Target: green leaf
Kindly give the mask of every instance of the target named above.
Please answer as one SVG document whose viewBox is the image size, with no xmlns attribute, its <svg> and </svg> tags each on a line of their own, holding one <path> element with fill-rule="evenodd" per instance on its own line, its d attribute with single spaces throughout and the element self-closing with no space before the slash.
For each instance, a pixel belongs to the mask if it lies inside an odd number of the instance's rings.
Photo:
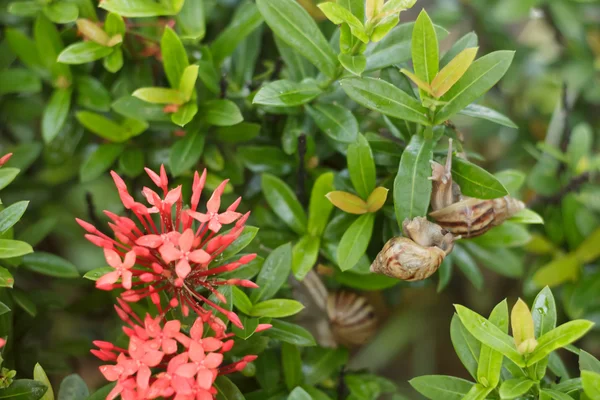
<svg viewBox="0 0 600 400">
<path fill-rule="evenodd" d="M 187 54 L 184 47 L 176 33 L 170 28 L 170 27 L 166 27 L 162 36 L 160 45 L 165 73 L 172 89 L 179 87 L 184 71 L 189 64 Z"/>
<path fill-rule="evenodd" d="M 7 11 L 12 14 L 17 16 L 28 17 L 32 17 L 39 13 L 43 9 L 43 4 L 36 1 L 14 1 L 8 4 Z"/>
<path fill-rule="evenodd" d="M 457 314 L 454 314 L 451 321 L 450 334 L 452 343 L 456 353 L 468 372 L 475 378 L 477 377 L 478 363 L 480 355 L 481 345 L 479 341 L 472 336 L 466 328 L 465 328 Z"/>
<path fill-rule="evenodd" d="M 531 311 L 534 323 L 534 327 L 535 337 L 538 338 L 547 333 L 556 327 L 557 317 L 557 313 L 555 301 L 552 293 L 549 287 L 544 287 L 538 294 L 533 302 Z"/>
<path fill-rule="evenodd" d="M 313 106 L 306 106 L 306 110 L 311 117 L 322 132 L 326 134 L 329 138 L 342 143 L 350 143 L 356 140 L 359 129 L 358 122 L 350 110 L 335 104 L 324 104 L 318 103 Z"/>
<path fill-rule="evenodd" d="M 90 76 L 79 76 L 76 80 L 77 104 L 83 107 L 102 112 L 106 112 L 110 110 L 111 96 L 109 92 L 100 81 Z"/>
<path fill-rule="evenodd" d="M 199 41 L 204 37 L 206 32 L 205 17 L 205 7 L 204 2 L 198 1 L 185 1 L 183 6 L 177 17 L 177 25 L 182 31 L 181 39 L 189 39 L 195 41 Z"/>
<path fill-rule="evenodd" d="M 501 125 L 512 128 L 518 129 L 518 127 L 511 119 L 495 110 L 476 104 L 470 104 L 460 111 L 459 114 L 466 115 L 471 117 L 476 118 L 487 120 L 495 123 Z"/>
<path fill-rule="evenodd" d="M 357 55 L 350 55 L 342 53 L 338 54 L 338 59 L 343 67 L 347 70 L 353 74 L 357 76 L 361 76 L 362 72 L 366 69 L 367 61 L 365 56 L 361 54 Z M 333 2 L 328 4 L 334 4 Z"/>
<path fill-rule="evenodd" d="M 429 111 L 419 103 L 416 99 L 400 89 L 389 83 L 379 79 L 371 78 L 357 78 L 356 77 L 341 79 L 340 84 L 347 95 L 358 103 L 371 110 L 396 118 L 419 123 L 427 126 L 431 124 L 427 116 Z"/>
<path fill-rule="evenodd" d="M 435 115 L 435 124 L 440 124 L 456 113 L 463 109 L 482 95 L 498 82 L 507 71 L 514 55 L 514 51 L 496 51 L 480 58 L 473 63 L 462 77 L 440 100 L 447 102 Z"/>
<path fill-rule="evenodd" d="M 7 28 L 5 31 L 5 38 L 10 48 L 24 65 L 30 69 L 38 71 L 42 71 L 42 66 L 35 42 L 19 30 L 12 28 Z"/>
<path fill-rule="evenodd" d="M 575 280 L 580 273 L 581 263 L 577 257 L 573 254 L 567 254 L 569 255 L 559 257 L 544 265 L 535 272 L 533 276 L 533 280 L 538 287 L 542 287 L 546 286 L 553 287 L 570 280 Z"/>
<path fill-rule="evenodd" d="M 259 135 L 261 129 L 261 125 L 254 123 L 242 122 L 232 126 L 224 127 L 220 127 L 215 130 L 214 134 L 217 139 L 224 142 L 229 143 L 237 143 L 242 142 L 249 141 L 253 139 Z"/>
<path fill-rule="evenodd" d="M 45 394 L 38 400 L 54 400 L 54 395 L 51 384 L 44 370 L 40 364 L 37 362 L 34 368 L 33 373 L 34 380 L 43 384 L 47 387 Z"/>
<path fill-rule="evenodd" d="M 149 17 L 173 15 L 178 14 L 182 7 L 185 0 L 173 0 L 169 2 L 156 2 L 152 0 L 103 0 L 99 7 L 111 12 L 115 13 L 123 17 L 134 18 Z"/>
<path fill-rule="evenodd" d="M 589 399 L 596 399 L 600 398 L 600 374 L 590 371 L 582 371 L 581 375 L 582 381 L 583 386 L 585 394 L 591 398 Z"/>
<path fill-rule="evenodd" d="M 212 125 L 219 126 L 230 126 L 235 125 L 243 121 L 243 117 L 240 110 L 236 104 L 229 100 L 220 99 L 218 100 L 211 100 L 202 104 L 199 110 L 199 112 L 205 122 Z"/>
<path fill-rule="evenodd" d="M 600 361 L 590 354 L 584 350 L 580 350 L 579 355 L 579 366 L 580 370 L 588 370 L 593 372 L 600 373 Z"/>
<path fill-rule="evenodd" d="M 26 268 L 40 274 L 60 278 L 79 278 L 80 276 L 78 272 L 77 267 L 70 262 L 54 254 L 43 252 L 37 252 L 24 256 L 23 263 Z"/>
<path fill-rule="evenodd" d="M 256 4 L 266 22 L 272 30 L 279 38 L 312 63 L 322 72 L 331 79 L 337 76 L 337 62 L 335 54 L 313 19 L 299 3 L 294 0 L 258 0 Z"/>
<path fill-rule="evenodd" d="M 319 254 L 320 242 L 320 238 L 309 235 L 304 235 L 294 246 L 292 252 L 292 269 L 295 277 L 299 280 L 303 280 L 307 273 L 312 269 L 316 262 Z"/>
<path fill-rule="evenodd" d="M 452 176 L 455 182 L 460 186 L 461 190 L 464 195 L 481 199 L 492 199 L 502 197 L 508 195 L 508 191 L 496 177 L 480 167 L 468 161 L 458 157 L 453 157 L 452 168 Z"/>
<path fill-rule="evenodd" d="M 36 93 L 40 91 L 42 87 L 40 78 L 33 72 L 22 68 L 13 68 L 1 71 L 0 72 L 0 95 L 3 95 L 11 93 Z"/>
<path fill-rule="evenodd" d="M 190 100 L 194 92 L 196 81 L 198 77 L 198 65 L 190 65 L 185 68 L 181 76 L 181 79 L 179 83 L 179 90 L 185 97 L 186 101 Z"/>
<path fill-rule="evenodd" d="M 515 196 L 518 192 L 521 187 L 525 182 L 526 176 L 523 172 L 516 170 L 512 169 L 508 169 L 496 173 L 495 176 L 502 184 L 507 190 L 511 196 Z"/>
<path fill-rule="evenodd" d="M 105 267 L 96 268 L 85 273 L 84 277 L 82 278 L 88 279 L 92 281 L 96 281 L 104 275 L 115 270 L 112 267 L 108 266 Z"/>
<path fill-rule="evenodd" d="M 321 174 L 316 180 L 312 189 L 309 206 L 307 232 L 314 237 L 321 237 L 329 220 L 330 215 L 333 209 L 333 205 L 329 202 L 325 196 L 333 189 L 334 174 L 330 172 Z"/>
<path fill-rule="evenodd" d="M 474 384 L 473 383 L 463 379 L 450 376 L 434 375 L 425 375 L 414 378 L 409 381 L 410 385 L 421 394 L 429 399 L 436 400 L 444 399 L 445 400 L 462 400 Z"/>
<path fill-rule="evenodd" d="M 336 371 L 347 363 L 348 359 L 348 350 L 343 348 L 329 349 L 314 347 L 316 348 L 306 349 L 303 354 L 304 363 L 303 370 L 305 377 L 305 385 L 315 385 L 327 379 Z"/>
<path fill-rule="evenodd" d="M 306 390 L 299 386 L 297 387 L 296 387 L 292 390 L 287 398 L 287 400 L 312 400 L 316 398 L 312 397 Z"/>
<path fill-rule="evenodd" d="M 277 248 L 271 252 L 264 262 L 256 281 L 259 288 L 253 290 L 250 296 L 251 301 L 255 303 L 261 300 L 266 300 L 272 298 L 287 280 L 291 271 L 292 261 L 292 248 L 290 242 Z"/>
<path fill-rule="evenodd" d="M 229 24 L 210 45 L 210 49 L 213 59 L 215 65 L 220 65 L 226 58 L 232 54 L 240 42 L 246 38 L 256 29 L 260 26 L 263 20 L 259 11 L 255 4 L 248 2 L 241 5 L 237 10 L 233 18 Z"/>
<path fill-rule="evenodd" d="M 348 10 L 346 8 L 339 4 L 331 2 L 327 2 L 317 5 L 330 21 L 337 25 L 345 23 L 348 25 L 353 35 L 359 39 L 364 43 L 368 43 L 369 39 L 365 31 L 365 29 L 361 21 Z"/>
<path fill-rule="evenodd" d="M 132 94 L 132 96 L 136 97 L 146 102 L 154 104 L 170 104 L 181 105 L 186 102 L 185 97 L 182 93 L 175 89 L 171 89 L 159 87 L 146 87 L 135 90 Z"/>
<path fill-rule="evenodd" d="M 372 152 L 369 143 L 363 135 L 359 134 L 355 142 L 348 146 L 347 157 L 348 167 L 350 178 L 355 189 L 360 196 L 366 200 L 376 187 L 376 170 Z"/>
<path fill-rule="evenodd" d="M 14 279 L 12 275 L 6 268 L 2 267 L 0 267 L 0 288 L 5 287 L 7 287 L 12 288 L 14 284 Z M 1 251 L 0 253 L 0 258 L 3 258 Z"/>
<path fill-rule="evenodd" d="M 13 181 L 20 171 L 19 169 L 15 168 L 11 168 L 3 167 L 0 171 L 0 190 L 4 188 L 8 185 Z"/>
<path fill-rule="evenodd" d="M 455 308 L 464 326 L 473 336 L 484 344 L 501 353 L 520 367 L 525 367 L 525 361 L 518 352 L 511 337 L 506 334 L 499 328 L 483 317 L 467 308 L 460 305 L 455 305 Z"/>
<path fill-rule="evenodd" d="M 66 64 L 83 64 L 95 61 L 106 57 L 115 50 L 111 47 L 104 46 L 92 41 L 85 41 L 73 44 L 64 49 L 58 56 L 58 62 Z"/>
<path fill-rule="evenodd" d="M 52 77 L 56 79 L 63 78 L 70 82 L 72 78 L 69 66 L 57 62 L 58 55 L 64 48 L 62 39 L 56 25 L 49 20 L 44 15 L 40 13 L 35 21 L 34 30 L 34 37 L 40 59 L 43 65 L 52 72 Z"/>
<path fill-rule="evenodd" d="M 189 133 L 182 139 L 176 142 L 171 148 L 169 156 L 169 164 L 171 171 L 174 176 L 179 176 L 193 167 L 199 160 L 203 152 L 205 143 L 205 136 L 199 132 L 195 131 Z"/>
<path fill-rule="evenodd" d="M 60 385 L 57 400 L 79 400 L 85 398 L 89 396 L 89 391 L 87 386 L 83 380 L 80 376 L 76 374 L 72 374 L 64 378 Z"/>
<path fill-rule="evenodd" d="M 235 255 L 249 245 L 259 231 L 259 228 L 252 226 L 246 225 L 243 229 L 242 233 L 238 237 L 235 241 L 228 246 L 226 250 L 222 253 L 222 257 L 226 259 L 231 257 Z"/>
<path fill-rule="evenodd" d="M 288 80 L 280 80 L 269 83 L 260 89 L 253 99 L 253 103 L 263 105 L 279 107 L 291 107 L 304 104 L 316 98 L 322 92 L 314 79 L 307 79 L 301 82 L 296 82 Z"/>
<path fill-rule="evenodd" d="M 440 61 L 440 67 L 444 67 L 462 51 L 467 48 L 478 47 L 478 39 L 477 34 L 473 32 L 469 32 L 456 41 L 452 46 L 442 57 Z M 436 31 L 439 38 L 440 34 L 439 31 Z"/>
<path fill-rule="evenodd" d="M 265 335 L 271 338 L 297 346 L 315 346 L 316 342 L 310 332 L 298 325 L 276 319 L 269 322 L 273 325 L 269 330 L 265 331 Z"/>
<path fill-rule="evenodd" d="M 11 312 L 11 309 L 5 304 L 1 302 L 0 303 L 0 315 L 3 315 L 9 312 Z"/>
<path fill-rule="evenodd" d="M 531 236 L 525 227 L 519 224 L 507 221 L 501 225 L 494 227 L 483 235 L 472 239 L 472 242 L 485 247 L 502 247 L 506 248 L 523 246 L 531 240 Z"/>
<path fill-rule="evenodd" d="M 365 253 L 370 242 L 373 229 L 375 214 L 369 213 L 359 216 L 346 231 L 341 239 L 337 249 L 336 258 L 338 265 L 343 272 L 352 268 Z"/>
<path fill-rule="evenodd" d="M 299 349 L 296 346 L 283 342 L 281 348 L 282 366 L 286 387 L 291 390 L 302 383 L 303 376 L 302 375 L 302 362 Z"/>
<path fill-rule="evenodd" d="M 126 175 L 131 178 L 134 178 L 138 176 L 143 172 L 145 164 L 145 160 L 144 153 L 141 149 L 137 148 L 128 148 L 123 152 L 119 158 L 119 169 Z"/>
<path fill-rule="evenodd" d="M 11 205 L 0 212 L 0 234 L 4 233 L 18 222 L 21 218 L 27 208 L 29 201 L 21 201 Z"/>
<path fill-rule="evenodd" d="M 411 48 L 412 54 L 412 61 L 416 76 L 427 83 L 431 83 L 437 74 L 439 65 L 439 52 L 438 41 L 432 21 L 425 10 L 423 9 L 416 20 L 413 31 Z M 421 99 L 425 95 L 421 89 Z"/>
<path fill-rule="evenodd" d="M 125 128 L 100 114 L 87 111 L 81 111 L 76 114 L 77 120 L 86 128 L 90 131 L 103 138 L 117 143 L 124 142 L 129 138 L 128 132 Z"/>
<path fill-rule="evenodd" d="M 285 299 L 271 299 L 255 304 L 250 311 L 251 316 L 263 317 L 280 318 L 288 317 L 296 314 L 301 311 L 304 307 L 301 303 L 295 300 Z"/>
<path fill-rule="evenodd" d="M 533 211 L 529 209 L 522 209 L 517 213 L 510 218 L 509 221 L 514 223 L 523 224 L 544 224 L 544 220 L 540 215 Z"/>
<path fill-rule="evenodd" d="M 214 386 L 217 390 L 217 400 L 244 400 L 245 398 L 244 396 L 234 383 L 225 376 L 222 375 L 217 377 L 215 381 Z"/>
<path fill-rule="evenodd" d="M 234 306 L 239 310 L 245 314 L 249 314 L 252 307 L 252 303 L 248 296 L 237 286 L 232 287 L 232 291 Z M 244 327 L 247 324 L 243 323 Z M 246 339 L 247 337 L 243 338 Z"/>
<path fill-rule="evenodd" d="M 27 243 L 18 240 L 0 239 L 0 259 L 10 258 L 22 256 L 33 252 L 32 247 Z"/>
<path fill-rule="evenodd" d="M 499 384 L 502 365 L 503 355 L 496 351 L 486 345 L 482 345 L 480 351 L 477 374 L 477 381 L 487 388 L 494 388 Z M 505 299 L 495 307 L 492 311 L 489 318 L 489 322 L 500 328 L 503 333 L 508 333 L 508 324 L 509 320 L 507 303 Z"/>
<path fill-rule="evenodd" d="M 575 321 L 570 321 L 557 327 L 537 338 L 538 345 L 527 360 L 527 365 L 532 365 L 546 357 L 553 351 L 563 347 L 574 342 L 587 333 L 595 323 L 585 320 L 573 320 Z"/>
<path fill-rule="evenodd" d="M 79 171 L 80 182 L 89 182 L 99 177 L 109 169 L 117 159 L 122 152 L 123 152 L 124 146 L 120 144 L 102 144 L 83 162 Z"/>
<path fill-rule="evenodd" d="M 15 303 L 20 307 L 30 316 L 35 318 L 37 314 L 37 306 L 32 300 L 28 293 L 18 288 L 14 288 L 10 293 Z"/>
<path fill-rule="evenodd" d="M 59 24 L 64 24 L 75 21 L 77 19 L 79 12 L 77 5 L 72 3 L 64 2 L 54 2 L 46 5 L 43 9 L 44 14 L 53 22 Z"/>
<path fill-rule="evenodd" d="M 287 175 L 291 172 L 293 160 L 287 155 L 283 151 L 280 147 L 272 146 L 255 146 L 247 145 L 237 149 L 242 162 L 244 163 L 245 167 L 256 173 L 261 173 L 265 172 L 276 175 Z"/>
<path fill-rule="evenodd" d="M 483 276 L 477 264 L 473 259 L 461 246 L 455 245 L 453 252 L 453 260 L 474 286 L 480 291 L 483 286 Z"/>
<path fill-rule="evenodd" d="M 483 266 L 504 276 L 516 278 L 521 277 L 524 271 L 523 261 L 513 252 L 509 249 L 501 248 L 484 248 L 471 241 L 465 241 L 463 245 Z"/>
<path fill-rule="evenodd" d="M 9 387 L 0 389 L 0 398 L 4 399 L 19 400 L 37 400 L 42 398 L 47 390 L 47 386 L 40 382 L 28 379 L 19 379 L 14 381 Z"/>
<path fill-rule="evenodd" d="M 509 379 L 501 384 L 500 391 L 500 395 L 501 399 L 513 399 L 523 395 L 528 392 L 535 382 L 528 378 L 522 377 L 520 378 Z"/>
<path fill-rule="evenodd" d="M 106 385 L 99 389 L 88 397 L 86 400 L 105 400 L 108 395 L 112 390 L 114 387 L 116 383 L 111 383 Z"/>
<path fill-rule="evenodd" d="M 50 143 L 58 134 L 64 125 L 68 115 L 71 103 L 72 90 L 69 88 L 67 89 L 55 89 L 43 112 L 41 125 L 42 131 L 42 137 L 45 143 Z"/>
<path fill-rule="evenodd" d="M 301 205 L 292 191 L 282 180 L 270 174 L 262 174 L 262 189 L 265 199 L 272 209 L 279 217 L 286 224 L 295 232 L 299 234 L 304 234 L 307 229 L 307 220 L 306 215 Z"/>
<path fill-rule="evenodd" d="M 103 59 L 103 65 L 105 69 L 109 72 L 114 73 L 118 72 L 123 66 L 123 54 L 121 48 L 112 48 L 115 50 Z"/>
<path fill-rule="evenodd" d="M 429 177 L 431 174 L 430 162 L 433 158 L 433 140 L 424 138 L 420 135 L 414 135 L 402 154 L 397 175 L 394 181 L 394 190 L 393 194 L 396 219 L 400 227 L 406 218 L 412 218 L 418 216 L 425 216 L 428 210 L 432 187 Z"/>
</svg>

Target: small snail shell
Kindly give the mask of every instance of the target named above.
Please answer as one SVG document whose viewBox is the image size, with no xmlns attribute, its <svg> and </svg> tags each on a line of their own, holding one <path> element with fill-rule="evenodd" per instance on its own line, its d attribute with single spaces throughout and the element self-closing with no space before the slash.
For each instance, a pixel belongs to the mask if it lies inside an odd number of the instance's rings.
<svg viewBox="0 0 600 400">
<path fill-rule="evenodd" d="M 363 345 L 373 336 L 377 329 L 378 321 L 374 308 L 370 303 L 367 298 L 352 292 L 344 291 L 340 291 L 329 294 L 327 302 L 327 311 L 332 333 L 336 342 L 345 346 L 352 347 Z"/>
<path fill-rule="evenodd" d="M 467 198 L 444 208 L 431 212 L 429 215 L 442 227 L 453 234 L 465 238 L 475 237 L 483 234 L 493 227 L 499 225 L 525 207 L 524 203 L 509 196 L 505 196 L 501 198 L 485 200 L 473 198 Z"/>
<path fill-rule="evenodd" d="M 406 237 L 393 237 L 387 242 L 377 256 L 371 266 L 371 271 L 407 281 L 414 281 L 426 279 L 438 269 L 447 254 L 453 250 L 453 238 L 452 234 L 445 232 L 440 226 L 429 221 L 423 217 L 418 217 L 411 220 L 406 219 L 403 223 L 403 231 Z"/>
</svg>

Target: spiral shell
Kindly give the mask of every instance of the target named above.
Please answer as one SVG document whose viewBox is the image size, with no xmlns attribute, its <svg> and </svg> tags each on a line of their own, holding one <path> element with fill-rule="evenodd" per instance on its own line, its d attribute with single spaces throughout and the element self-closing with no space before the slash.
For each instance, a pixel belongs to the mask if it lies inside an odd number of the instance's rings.
<svg viewBox="0 0 600 400">
<path fill-rule="evenodd" d="M 509 196 L 505 196 L 501 198 L 485 200 L 473 198 L 467 198 L 439 210 L 434 211 L 429 214 L 439 225 L 456 236 L 467 238 L 475 237 L 483 234 L 493 227 L 499 225 L 525 207 L 524 203 Z"/>
<path fill-rule="evenodd" d="M 339 292 L 330 293 L 327 300 L 327 313 L 334 338 L 337 343 L 345 346 L 352 347 L 363 345 L 373 336 L 377 329 L 378 321 L 374 308 L 370 303 L 367 298 L 352 292 L 344 291 L 337 291 Z"/>
</svg>

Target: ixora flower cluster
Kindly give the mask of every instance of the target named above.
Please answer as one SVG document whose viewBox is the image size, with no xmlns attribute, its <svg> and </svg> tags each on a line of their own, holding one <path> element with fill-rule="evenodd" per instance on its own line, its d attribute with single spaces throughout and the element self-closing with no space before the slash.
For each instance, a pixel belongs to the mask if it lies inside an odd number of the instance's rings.
<svg viewBox="0 0 600 400">
<path fill-rule="evenodd" d="M 233 347 L 232 333 L 227 333 L 227 324 L 215 315 L 214 311 L 221 313 L 233 324 L 241 328 L 241 322 L 236 314 L 223 308 L 208 298 L 211 294 L 221 302 L 226 304 L 226 299 L 216 290 L 217 286 L 232 285 L 255 288 L 256 284 L 248 280 L 218 278 L 221 274 L 232 271 L 254 259 L 256 254 L 242 256 L 236 260 L 215 267 L 223 253 L 241 234 L 249 214 L 236 213 L 241 197 L 220 214 L 221 196 L 228 181 L 222 182 L 214 191 L 207 203 L 205 214 L 197 210 L 206 179 L 206 169 L 201 176 L 195 172 L 189 209 L 184 208 L 180 186 L 169 191 L 166 171 L 162 165 L 159 174 L 146 168 L 150 178 L 163 193 L 163 197 L 146 186 L 142 192 L 150 206 L 137 202 L 129 193 L 125 183 L 116 173 L 111 172 L 125 209 L 129 209 L 137 221 L 105 211 L 111 221 L 109 225 L 114 233 L 113 239 L 85 221 L 76 220 L 87 231 L 86 239 L 104 249 L 105 258 L 112 270 L 96 281 L 96 287 L 102 290 L 124 289 L 114 307 L 125 324 L 123 330 L 130 340 L 127 349 L 117 347 L 111 343 L 100 341 L 93 342 L 99 348 L 91 352 L 102 360 L 115 363 L 99 367 L 106 379 L 117 383 L 106 399 L 113 399 L 120 395 L 125 400 L 168 398 L 179 400 L 208 400 L 215 396 L 214 382 L 217 376 L 241 370 L 257 356 L 248 355 L 232 364 L 222 366 L 224 354 Z M 178 307 L 185 317 L 192 311 L 198 316 L 187 333 L 179 320 L 165 320 L 166 312 Z M 128 304 L 148 297 L 157 309 L 157 317 L 148 313 L 141 319 Z M 233 227 L 224 233 L 219 234 L 224 225 L 235 223 Z M 269 324 L 260 324 L 256 332 L 270 328 Z M 166 306 L 160 301 L 166 297 Z"/>
</svg>

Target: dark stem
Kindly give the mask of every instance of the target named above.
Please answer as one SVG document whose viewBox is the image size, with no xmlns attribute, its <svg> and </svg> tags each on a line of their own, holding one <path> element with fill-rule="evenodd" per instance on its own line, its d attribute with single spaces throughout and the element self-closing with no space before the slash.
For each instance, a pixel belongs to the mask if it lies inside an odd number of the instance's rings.
<svg viewBox="0 0 600 400">
<path fill-rule="evenodd" d="M 226 76 L 225 72 L 221 77 L 219 84 L 220 88 L 220 98 L 223 99 L 226 97 L 227 93 L 227 89 L 228 85 L 226 77 Z"/>
<path fill-rule="evenodd" d="M 299 160 L 299 163 L 297 175 L 297 188 L 296 192 L 299 200 L 301 204 L 306 205 L 305 181 L 306 181 L 305 158 L 307 150 L 306 139 L 306 135 L 303 133 L 298 136 L 297 148 Z"/>
<path fill-rule="evenodd" d="M 582 174 L 575 177 L 565 186 L 558 192 L 552 195 L 548 196 L 536 196 L 526 204 L 530 208 L 540 205 L 544 204 L 548 205 L 553 204 L 557 204 L 568 194 L 575 191 L 579 190 L 581 186 L 588 182 L 590 177 L 590 172 L 586 172 Z"/>
</svg>

